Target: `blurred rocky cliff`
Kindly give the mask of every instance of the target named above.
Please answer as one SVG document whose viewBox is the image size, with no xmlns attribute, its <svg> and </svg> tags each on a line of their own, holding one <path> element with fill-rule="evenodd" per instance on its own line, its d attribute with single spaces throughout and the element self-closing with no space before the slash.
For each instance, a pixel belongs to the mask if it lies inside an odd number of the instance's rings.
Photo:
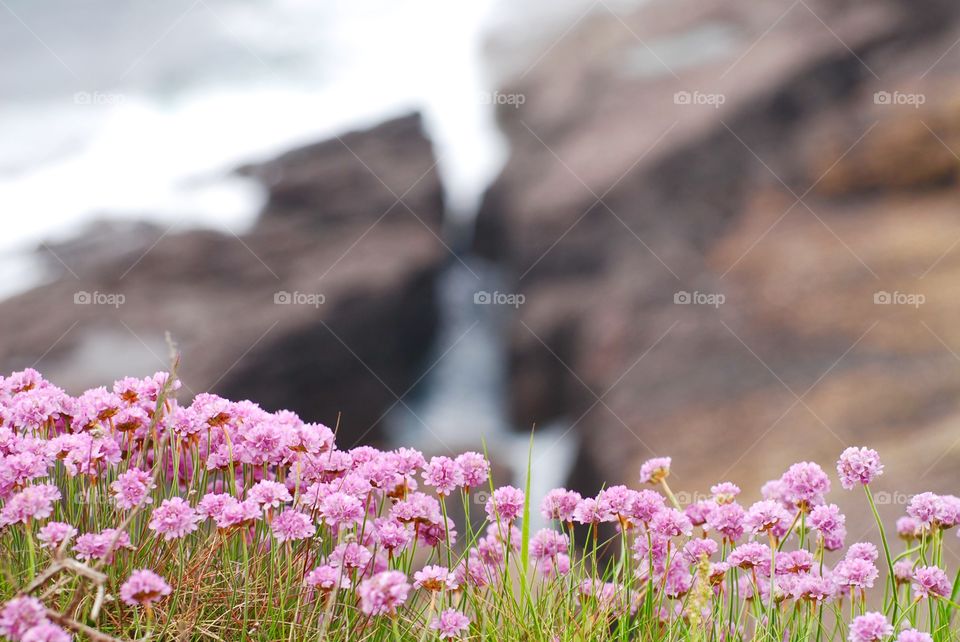
<svg viewBox="0 0 960 642">
<path fill-rule="evenodd" d="M 232 398 L 251 398 L 270 410 L 288 408 L 333 426 L 340 416 L 343 445 L 382 438 L 382 417 L 420 373 L 420 363 L 433 340 L 437 320 L 433 281 L 446 256 L 439 234 L 444 205 L 434 155 L 416 115 L 303 148 L 241 171 L 262 181 L 268 191 L 268 202 L 254 229 L 242 234 L 166 229 L 140 224 L 105 224 L 94 226 L 82 238 L 40 250 L 59 275 L 53 282 L 0 303 L 0 363 L 4 372 L 34 365 L 55 382 L 73 392 L 131 374 L 144 374 L 169 367 L 164 335 L 168 330 L 184 355 L 181 372 L 186 395 L 210 390 Z"/>
<path fill-rule="evenodd" d="M 635 482 L 639 463 L 651 455 L 674 455 L 676 486 L 693 492 L 728 477 L 752 489 L 802 458 L 829 464 L 846 445 L 868 444 L 884 453 L 889 472 L 879 484 L 889 496 L 931 488 L 955 492 L 960 454 L 960 298 L 960 195 L 957 188 L 960 145 L 960 5 L 937 0 L 817 1 L 680 0 L 648 3 L 630 13 L 600 1 L 571 28 L 531 48 L 526 41 L 501 39 L 491 44 L 493 57 L 512 74 L 501 87 L 500 121 L 513 151 L 501 176 L 489 191 L 477 223 L 476 249 L 509 265 L 516 292 L 525 294 L 511 333 L 511 408 L 517 426 L 563 418 L 580 437 L 584 449 L 575 476 L 581 486 Z"/>
</svg>

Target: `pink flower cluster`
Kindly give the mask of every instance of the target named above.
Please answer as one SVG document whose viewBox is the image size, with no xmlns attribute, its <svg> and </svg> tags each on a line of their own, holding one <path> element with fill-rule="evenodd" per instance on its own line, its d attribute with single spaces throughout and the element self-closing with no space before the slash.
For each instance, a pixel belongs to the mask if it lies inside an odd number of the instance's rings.
<svg viewBox="0 0 960 642">
<path fill-rule="evenodd" d="M 175 551 L 229 546 L 278 560 L 296 560 L 295 580 L 306 599 L 348 605 L 370 618 L 391 617 L 402 611 L 425 614 L 421 626 L 443 640 L 467 637 L 473 625 L 469 595 L 506 589 L 523 562 L 539 590 L 571 590 L 579 609 L 597 609 L 608 617 L 627 617 L 656 602 L 656 617 L 665 625 L 695 622 L 706 627 L 728 609 L 709 606 L 736 601 L 808 613 L 849 600 L 861 614 L 843 626 L 852 642 L 877 642 L 897 633 L 887 612 L 866 612 L 866 592 L 888 582 L 897 609 L 924 600 L 950 602 L 952 583 L 938 561 L 943 534 L 960 523 L 960 498 L 923 492 L 913 497 L 896 530 L 911 548 L 896 559 L 867 541 L 846 545 L 846 516 L 828 500 L 832 478 L 816 463 L 800 461 L 763 486 L 755 501 L 743 501 L 741 488 L 729 481 L 712 486 L 710 497 L 682 507 L 669 488 L 670 457 L 653 458 L 640 467 L 639 488 L 614 484 L 589 497 L 565 488 L 552 489 L 539 503 L 539 514 L 550 527 L 522 529 L 532 499 L 515 486 L 490 487 L 490 462 L 477 452 L 429 457 L 409 447 L 386 451 L 366 446 L 340 450 L 329 427 L 303 421 L 288 411 L 269 413 L 250 401 L 232 402 L 211 394 L 198 394 L 189 405 L 181 405 L 172 394 L 179 384 L 163 372 L 144 379 L 127 379 L 71 397 L 30 369 L 0 380 L 0 528 L 37 537 L 43 556 L 69 554 L 92 565 L 134 567 L 134 550 Z M 0 634 L 17 641 L 70 639 L 34 597 L 16 596 L 0 610 Z M 141 569 L 115 580 L 122 603 L 149 611 L 178 589 L 151 570 Z M 884 471 L 877 452 L 864 448 L 847 448 L 837 462 L 838 479 L 844 489 L 869 486 Z M 614 533 L 623 556 L 610 575 L 599 571 L 595 550 L 601 532 Z M 463 543 L 449 511 L 483 496 L 484 526 L 468 521 Z M 62 497 L 80 487 L 90 501 L 103 497 L 113 521 L 92 519 L 93 509 L 63 506 Z M 901 626 L 900 641 L 917 642 L 926 634 Z"/>
</svg>

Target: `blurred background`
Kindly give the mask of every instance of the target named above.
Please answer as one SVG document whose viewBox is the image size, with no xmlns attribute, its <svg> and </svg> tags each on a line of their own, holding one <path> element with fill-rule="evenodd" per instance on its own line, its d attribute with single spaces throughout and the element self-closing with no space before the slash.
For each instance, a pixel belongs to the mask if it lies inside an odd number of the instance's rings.
<svg viewBox="0 0 960 642">
<path fill-rule="evenodd" d="M 0 363 L 3 373 L 32 366 L 70 392 L 168 368 L 167 331 L 182 350 L 183 397 L 208 390 L 339 427 L 339 445 L 416 446 L 435 454 L 487 447 L 504 480 L 524 470 L 533 425 L 534 494 L 562 483 L 592 493 L 603 483 L 634 483 L 641 461 L 656 454 L 674 456 L 674 486 L 690 498 L 722 479 L 740 483 L 749 502 L 793 461 L 814 460 L 829 468 L 846 445 L 877 447 L 888 467 L 876 488 L 884 517 L 898 516 L 912 492 L 956 492 L 960 459 L 960 197 L 960 6 L 948 0 L 553 0 L 442 2 L 438 0 L 148 0 L 119 4 L 102 0 L 0 0 Z M 834 497 L 847 509 L 864 503 L 837 490 Z"/>
</svg>

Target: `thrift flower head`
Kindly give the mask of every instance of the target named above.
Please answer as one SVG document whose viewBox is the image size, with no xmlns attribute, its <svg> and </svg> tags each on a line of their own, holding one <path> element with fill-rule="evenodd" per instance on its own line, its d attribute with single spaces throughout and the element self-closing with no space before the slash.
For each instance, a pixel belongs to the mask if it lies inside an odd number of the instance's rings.
<svg viewBox="0 0 960 642">
<path fill-rule="evenodd" d="M 392 570 L 379 573 L 361 583 L 357 590 L 361 603 L 361 611 L 367 615 L 376 615 L 391 614 L 406 601 L 411 587 L 406 577 L 402 572 Z"/>
<path fill-rule="evenodd" d="M 364 514 L 362 502 L 357 498 L 342 492 L 333 492 L 321 501 L 319 512 L 325 523 L 331 526 L 349 526 L 361 520 Z"/>
<path fill-rule="evenodd" d="M 641 467 L 640 476 L 640 483 L 658 484 L 669 476 L 671 461 L 671 457 L 660 457 L 647 460 Z"/>
<path fill-rule="evenodd" d="M 904 559 L 894 563 L 893 569 L 895 577 L 898 583 L 905 583 L 911 581 L 914 573 L 913 568 L 914 562 L 909 559 Z"/>
<path fill-rule="evenodd" d="M 462 633 L 468 630 L 470 622 L 469 618 L 459 611 L 451 608 L 445 610 L 431 622 L 431 629 L 438 631 L 439 639 L 456 639 L 460 637 Z"/>
<path fill-rule="evenodd" d="M 147 471 L 136 468 L 132 468 L 118 476 L 117 480 L 110 485 L 116 505 L 121 509 L 129 510 L 143 503 L 152 503 L 152 498 L 148 495 L 155 486 L 151 474 Z"/>
<path fill-rule="evenodd" d="M 17 523 L 26 523 L 30 520 L 45 519 L 52 514 L 53 502 L 60 499 L 61 495 L 59 489 L 51 484 L 40 484 L 26 487 L 7 501 L 0 513 L 0 526 Z"/>
<path fill-rule="evenodd" d="M 746 513 L 745 524 L 752 532 L 757 533 L 768 531 L 773 529 L 782 523 L 788 526 L 792 520 L 792 516 L 783 507 L 781 503 L 773 500 L 763 500 L 753 504 Z"/>
<path fill-rule="evenodd" d="M 940 497 L 934 493 L 928 492 L 924 492 L 913 496 L 908 504 L 907 511 L 908 515 L 912 517 L 923 527 L 927 527 L 933 524 L 941 507 Z"/>
<path fill-rule="evenodd" d="M 56 549 L 65 541 L 72 539 L 77 533 L 77 529 L 66 523 L 62 522 L 49 522 L 38 531 L 38 538 L 43 548 Z"/>
<path fill-rule="evenodd" d="M 645 524 L 649 524 L 655 515 L 665 509 L 665 498 L 659 493 L 650 489 L 643 489 L 632 494 L 632 503 L 630 507 L 630 516 L 635 519 Z"/>
<path fill-rule="evenodd" d="M 514 521 L 522 514 L 524 503 L 524 493 L 518 489 L 512 486 L 503 486 L 495 490 L 493 494 L 488 500 L 485 507 L 488 516 L 492 522 L 496 522 L 498 519 L 509 523 Z"/>
<path fill-rule="evenodd" d="M 683 512 L 673 509 L 664 509 L 657 514 L 651 521 L 650 527 L 652 531 L 664 537 L 675 537 L 683 535 L 690 535 L 692 531 L 692 525 L 689 520 Z"/>
<path fill-rule="evenodd" d="M 825 496 L 830 491 L 830 479 L 818 464 L 810 462 L 800 462 L 792 465 L 781 479 L 785 485 L 787 500 L 805 510 L 817 505 L 823 504 Z"/>
<path fill-rule="evenodd" d="M 860 542 L 851 544 L 845 556 L 845 559 L 861 559 L 869 562 L 873 562 L 877 560 L 879 556 L 879 552 L 877 548 L 874 544 L 867 542 Z"/>
<path fill-rule="evenodd" d="M 19 642 L 71 642 L 72 636 L 59 626 L 51 622 L 44 622 L 33 627 L 26 631 Z"/>
<path fill-rule="evenodd" d="M 850 491 L 858 485 L 868 485 L 884 471 L 877 451 L 866 448 L 849 447 L 843 451 L 837 463 L 837 471 L 843 488 Z"/>
<path fill-rule="evenodd" d="M 421 588 L 428 591 L 439 591 L 456 588 L 456 584 L 454 576 L 446 567 L 435 565 L 429 565 L 414 574 L 414 588 Z"/>
<path fill-rule="evenodd" d="M 432 457 L 423 472 L 424 481 L 435 488 L 438 495 L 446 496 L 465 484 L 463 470 L 453 459 L 444 456 Z"/>
<path fill-rule="evenodd" d="M 940 568 L 933 566 L 924 566 L 916 569 L 913 576 L 913 589 L 918 597 L 949 597 L 951 589 L 951 583 L 945 572 Z"/>
<path fill-rule="evenodd" d="M 256 484 L 248 491 L 247 496 L 261 506 L 265 508 L 277 508 L 286 503 L 292 501 L 292 497 L 288 489 L 281 483 L 269 480 L 262 480 Z"/>
<path fill-rule="evenodd" d="M 915 629 L 904 629 L 896 639 L 896 642 L 933 642 L 933 638 L 930 634 L 918 631 Z"/>
<path fill-rule="evenodd" d="M 12 640 L 21 640 L 23 635 L 33 627 L 47 622 L 46 612 L 42 603 L 34 597 L 25 596 L 14 598 L 7 602 L 0 611 L 0 633 Z"/>
<path fill-rule="evenodd" d="M 469 488 L 477 488 L 481 487 L 487 483 L 489 478 L 490 464 L 484 456 L 475 452 L 469 451 L 458 455 L 455 461 L 457 465 L 460 469 L 463 476 L 463 485 Z"/>
<path fill-rule="evenodd" d="M 878 642 L 893 634 L 893 627 L 882 613 L 876 612 L 868 612 L 863 615 L 857 617 L 851 622 L 849 630 L 849 636 L 850 642 Z"/>
<path fill-rule="evenodd" d="M 350 584 L 349 578 L 342 569 L 329 564 L 319 566 L 308 573 L 305 578 L 305 583 L 310 587 L 325 592 L 332 591 L 335 587 L 344 588 L 349 588 Z"/>
<path fill-rule="evenodd" d="M 723 482 L 712 486 L 710 490 L 714 497 L 714 501 L 718 503 L 728 503 L 733 501 L 740 494 L 741 490 L 737 485 L 729 482 Z"/>
<path fill-rule="evenodd" d="M 147 606 L 156 601 L 160 600 L 171 593 L 171 588 L 164 579 L 152 571 L 148 570 L 134 570 L 128 580 L 121 586 L 120 593 L 121 599 L 130 606 Z"/>
<path fill-rule="evenodd" d="M 272 530 L 276 539 L 280 542 L 305 539 L 313 536 L 316 531 L 315 526 L 309 516 L 296 510 L 288 509 L 278 515 L 272 522 Z"/>
<path fill-rule="evenodd" d="M 116 552 L 122 548 L 132 549 L 130 538 L 126 532 L 120 532 L 115 529 L 105 529 L 99 533 L 86 533 L 78 537 L 73 549 L 79 559 L 84 560 L 101 560 L 111 563 Z"/>
<path fill-rule="evenodd" d="M 550 490 L 542 501 L 541 508 L 541 513 L 545 519 L 553 519 L 568 523 L 573 521 L 574 513 L 581 499 L 582 499 L 579 493 L 561 488 Z"/>
<path fill-rule="evenodd" d="M 196 530 L 197 524 L 202 518 L 186 501 L 179 497 L 173 497 L 162 502 L 160 506 L 153 511 L 149 525 L 149 528 L 158 534 L 163 536 L 165 540 L 179 539 Z"/>
<path fill-rule="evenodd" d="M 879 574 L 878 570 L 872 562 L 859 558 L 851 558 L 839 562 L 834 569 L 834 574 L 844 585 L 859 589 L 865 589 L 872 588 L 875 581 Z"/>
</svg>

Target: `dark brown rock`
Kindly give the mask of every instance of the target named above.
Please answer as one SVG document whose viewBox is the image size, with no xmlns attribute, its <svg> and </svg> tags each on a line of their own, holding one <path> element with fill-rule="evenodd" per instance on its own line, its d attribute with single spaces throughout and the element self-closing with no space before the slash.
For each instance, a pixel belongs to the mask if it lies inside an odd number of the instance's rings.
<svg viewBox="0 0 960 642">
<path fill-rule="evenodd" d="M 244 172 L 269 179 L 270 200 L 252 231 L 239 236 L 211 231 L 170 232 L 154 227 L 94 227 L 87 238 L 49 248 L 76 272 L 0 304 L 0 367 L 4 372 L 34 365 L 54 381 L 74 392 L 127 374 L 144 374 L 168 367 L 164 333 L 169 330 L 183 354 L 184 395 L 210 390 L 234 398 L 251 398 L 269 409 L 290 408 L 306 419 L 334 424 L 341 415 L 341 443 L 377 439 L 383 428 L 381 418 L 419 374 L 419 359 L 433 341 L 436 319 L 433 280 L 447 253 L 438 238 L 443 202 L 432 149 L 414 116 L 291 152 L 262 166 L 245 168 Z M 120 306 L 74 304 L 75 292 L 125 296 Z M 275 303 L 296 296 L 306 303 Z"/>
</svg>

